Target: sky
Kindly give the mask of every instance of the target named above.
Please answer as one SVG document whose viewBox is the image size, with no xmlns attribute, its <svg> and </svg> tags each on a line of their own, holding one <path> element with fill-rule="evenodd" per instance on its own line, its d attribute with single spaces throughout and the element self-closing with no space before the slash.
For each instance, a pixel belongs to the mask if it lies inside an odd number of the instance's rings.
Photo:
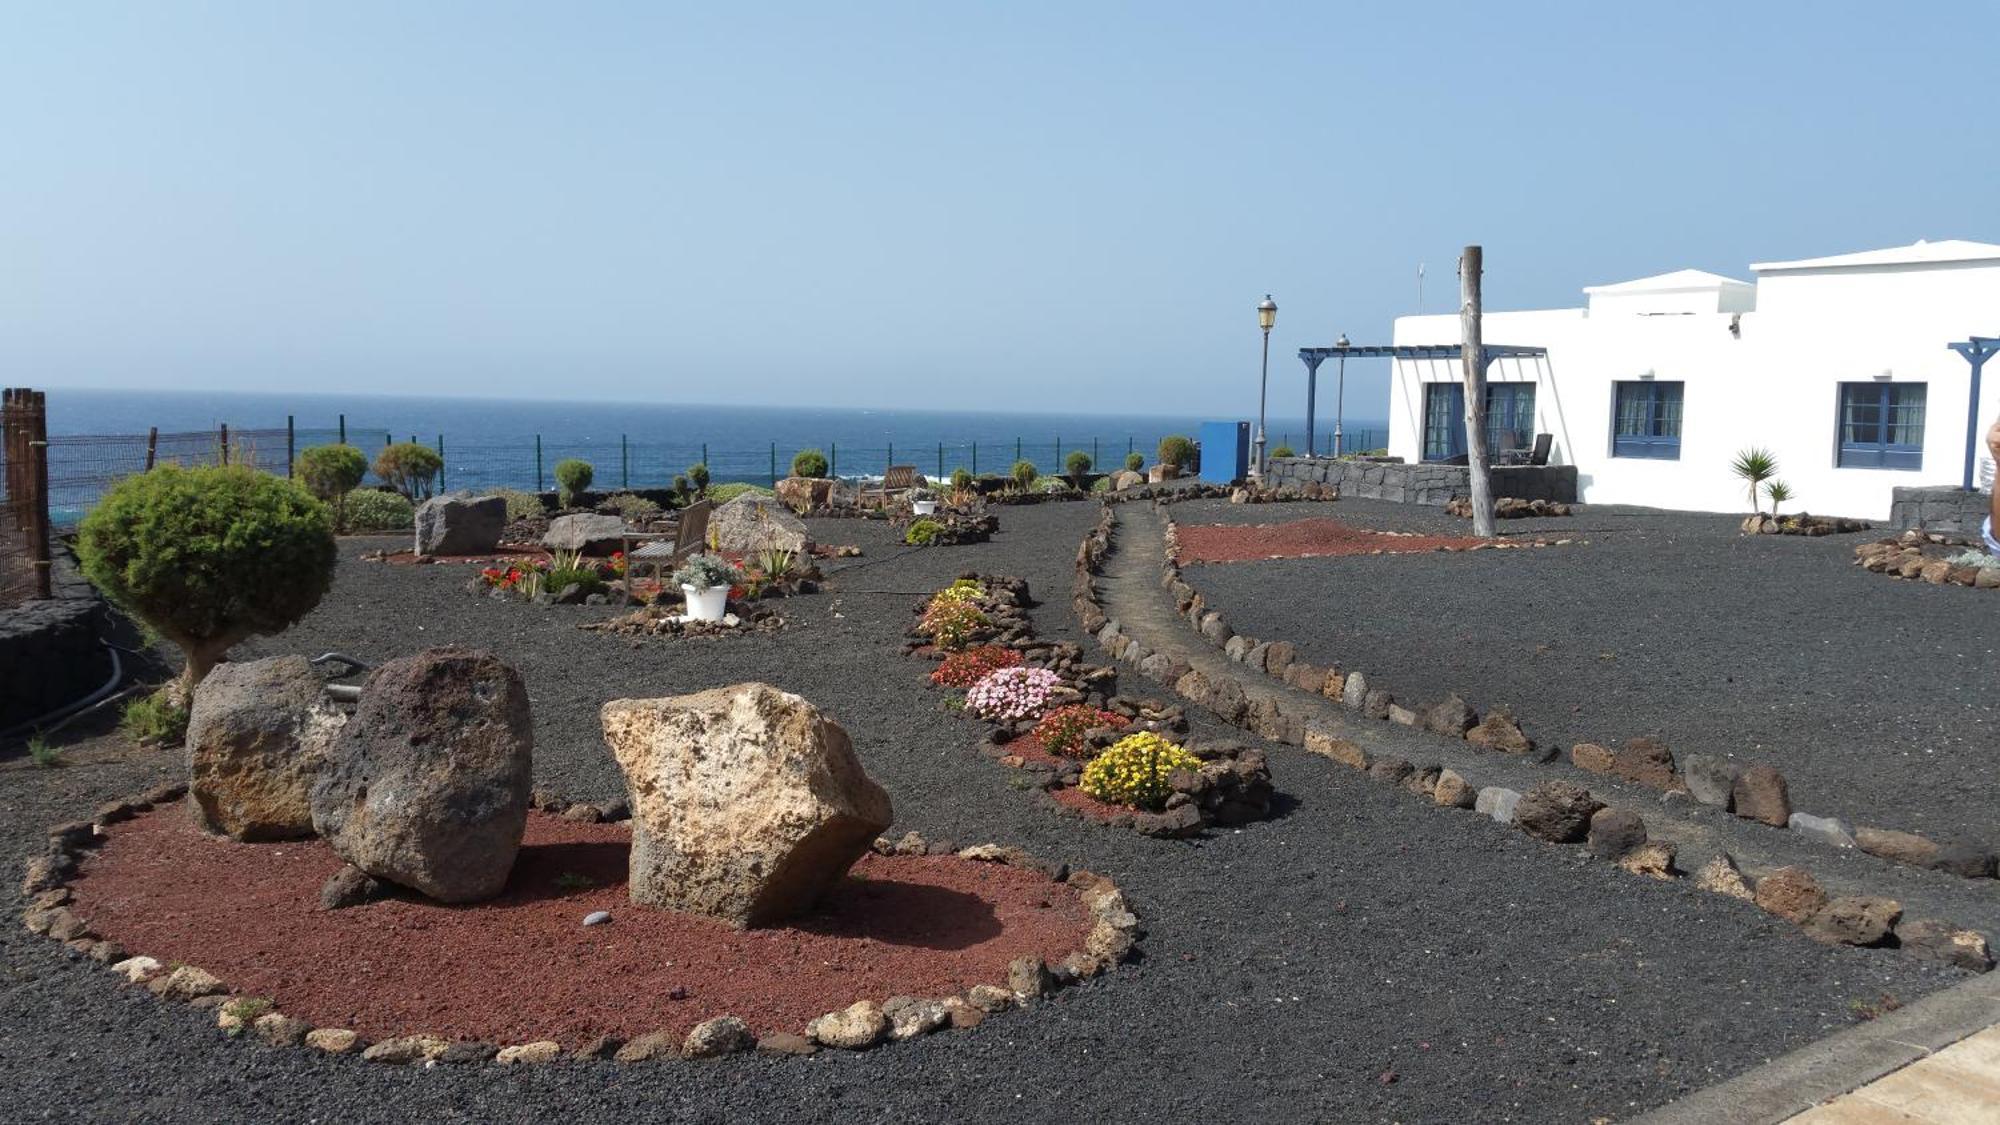
<svg viewBox="0 0 2000 1125">
<path fill-rule="evenodd" d="M 1260 374 L 1254 305 L 1269 291 L 1281 307 L 1271 341 L 1273 399 L 1301 398 L 1304 344 L 1387 342 L 1394 316 L 1454 308 L 1459 247 L 1483 244 L 1488 308 L 1576 305 L 1581 287 L 1691 266 L 1746 277 L 1745 264 L 1954 237 L 2000 242 L 2000 148 L 1989 141 L 1996 67 L 1958 49 L 2000 31 L 2000 4 L 1972 3 L 1379 4 L 971 3 L 885 4 L 5 3 L 0 14 L 0 367 L 10 385 L 240 389 L 1025 411 L 1249 414 Z M 1386 415 L 1386 370 L 1350 364 L 1350 416 Z"/>
</svg>

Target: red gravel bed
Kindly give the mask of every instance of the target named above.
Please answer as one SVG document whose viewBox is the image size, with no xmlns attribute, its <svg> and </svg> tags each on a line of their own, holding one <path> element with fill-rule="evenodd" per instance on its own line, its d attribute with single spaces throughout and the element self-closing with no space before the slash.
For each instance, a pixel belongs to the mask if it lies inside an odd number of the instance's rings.
<svg viewBox="0 0 2000 1125">
<path fill-rule="evenodd" d="M 1488 542 L 1475 537 L 1398 535 L 1354 527 L 1328 518 L 1309 518 L 1276 524 L 1254 525 L 1180 525 L 1176 533 L 1181 562 L 1227 562 L 1281 558 L 1294 558 L 1430 552 L 1442 550 L 1466 550 Z"/>
<path fill-rule="evenodd" d="M 1102 822 L 1112 822 L 1122 816 L 1130 817 L 1135 810 L 1124 806 L 1107 803 L 1090 796 L 1077 787 L 1065 787 L 1049 791 L 1049 795 L 1056 803 L 1089 819 Z"/>
<path fill-rule="evenodd" d="M 79 912 L 99 933 L 136 953 L 207 968 L 241 995 L 262 997 L 316 1026 L 349 1028 L 372 1040 L 418 1032 L 501 1044 L 553 1038 L 574 1049 L 604 1033 L 628 1038 L 663 1028 L 681 1034 L 703 1019 L 733 1013 L 758 1032 L 801 1031 L 810 1019 L 858 1000 L 951 995 L 981 983 L 1002 983 L 1010 960 L 1031 954 L 1052 961 L 1084 946 L 1089 914 L 1073 891 L 1027 869 L 954 858 L 865 856 L 817 912 L 788 927 L 743 932 L 715 922 L 630 904 L 625 887 L 629 831 L 625 824 L 581 824 L 533 814 L 507 892 L 492 902 L 455 907 L 399 898 L 329 913 L 318 906 L 319 888 L 341 863 L 322 841 L 249 845 L 203 834 L 177 809 L 122 823 L 72 886 Z M 612 923 L 584 928 L 581 919 L 595 909 L 612 912 Z M 567 891 L 558 877 L 587 877 L 592 886 Z"/>
<path fill-rule="evenodd" d="M 394 565 L 495 564 L 530 562 L 548 562 L 552 557 L 549 551 L 539 546 L 503 544 L 491 552 L 478 554 L 450 554 L 418 556 L 413 549 L 404 549 L 382 553 L 379 560 Z"/>
</svg>

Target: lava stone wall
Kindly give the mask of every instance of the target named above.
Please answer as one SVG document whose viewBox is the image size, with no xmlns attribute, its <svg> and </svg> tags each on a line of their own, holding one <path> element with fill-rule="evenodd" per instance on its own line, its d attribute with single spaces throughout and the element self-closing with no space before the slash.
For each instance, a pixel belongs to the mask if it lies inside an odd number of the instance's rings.
<svg viewBox="0 0 2000 1125">
<path fill-rule="evenodd" d="M 110 658 L 99 641 L 97 624 L 101 604 L 95 591 L 81 575 L 67 550 L 53 550 L 52 599 L 32 601 L 0 613 L 0 729 L 9 728 L 83 697 L 101 685 L 110 674 Z"/>
<path fill-rule="evenodd" d="M 1343 496 L 1440 506 L 1452 499 L 1469 496 L 1469 468 L 1442 464 L 1335 460 L 1320 458 L 1273 458 L 1268 481 L 1271 485 L 1300 485 L 1312 482 L 1336 485 Z M 1494 497 L 1576 503 L 1577 475 L 1575 466 L 1495 466 L 1490 469 Z"/>
<path fill-rule="evenodd" d="M 1931 532 L 1977 534 L 1991 509 L 1990 493 L 1950 487 L 1898 487 L 1893 490 L 1890 525 L 1903 530 L 1917 529 Z"/>
</svg>

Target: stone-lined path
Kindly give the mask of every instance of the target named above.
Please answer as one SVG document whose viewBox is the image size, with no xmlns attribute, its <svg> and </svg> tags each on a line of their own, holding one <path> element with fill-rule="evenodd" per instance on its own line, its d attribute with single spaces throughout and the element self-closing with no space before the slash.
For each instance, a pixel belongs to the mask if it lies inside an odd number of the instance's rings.
<svg viewBox="0 0 2000 1125">
<path fill-rule="evenodd" d="M 1367 719 L 1334 701 L 1296 688 L 1235 662 L 1201 637 L 1177 610 L 1160 581 L 1164 561 L 1163 523 L 1149 504 L 1115 505 L 1114 547 L 1097 579 L 1105 613 L 1129 636 L 1151 650 L 1176 657 L 1207 678 L 1235 682 L 1250 702 L 1273 701 L 1323 733 L 1358 744 L 1372 757 L 1402 757 L 1420 768 L 1432 765 L 1452 769 L 1479 787 L 1496 786 L 1524 793 L 1545 780 L 1568 780 L 1587 786 L 1601 801 L 1641 813 L 1649 838 L 1674 844 L 1679 868 L 1693 873 L 1717 853 L 1728 852 L 1753 877 L 1788 864 L 1808 867 L 1831 895 L 1878 895 L 1897 899 L 1908 917 L 1937 917 L 2000 937 L 2000 899 L 1992 884 L 1894 864 L 1851 848 L 1835 848 L 1795 832 L 1768 829 L 1685 798 L 1580 769 L 1560 759 L 1548 763 L 1479 749 L 1471 744 L 1391 722 Z M 1313 629 L 1313 621 L 1299 620 L 1296 635 Z"/>
</svg>

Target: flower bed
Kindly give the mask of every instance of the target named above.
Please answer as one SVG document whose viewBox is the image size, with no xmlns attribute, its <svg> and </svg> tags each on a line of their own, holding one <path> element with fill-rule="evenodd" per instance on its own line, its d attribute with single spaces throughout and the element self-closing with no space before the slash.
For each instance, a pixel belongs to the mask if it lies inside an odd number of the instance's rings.
<svg viewBox="0 0 2000 1125">
<path fill-rule="evenodd" d="M 1745 519 L 1741 526 L 1744 534 L 1775 534 L 1818 537 L 1836 534 L 1846 534 L 1869 530 L 1871 525 L 1865 521 L 1848 518 L 1815 516 L 1802 513 L 1793 515 L 1754 515 Z"/>
<path fill-rule="evenodd" d="M 2000 560 L 1993 557 L 1979 544 L 1971 540 L 1913 530 L 1895 538 L 1887 538 L 1859 545 L 1854 550 L 1855 564 L 1873 573 L 1885 574 L 1893 578 L 1925 582 L 1934 585 L 1954 585 L 1984 589 L 2000 589 Z"/>
</svg>

